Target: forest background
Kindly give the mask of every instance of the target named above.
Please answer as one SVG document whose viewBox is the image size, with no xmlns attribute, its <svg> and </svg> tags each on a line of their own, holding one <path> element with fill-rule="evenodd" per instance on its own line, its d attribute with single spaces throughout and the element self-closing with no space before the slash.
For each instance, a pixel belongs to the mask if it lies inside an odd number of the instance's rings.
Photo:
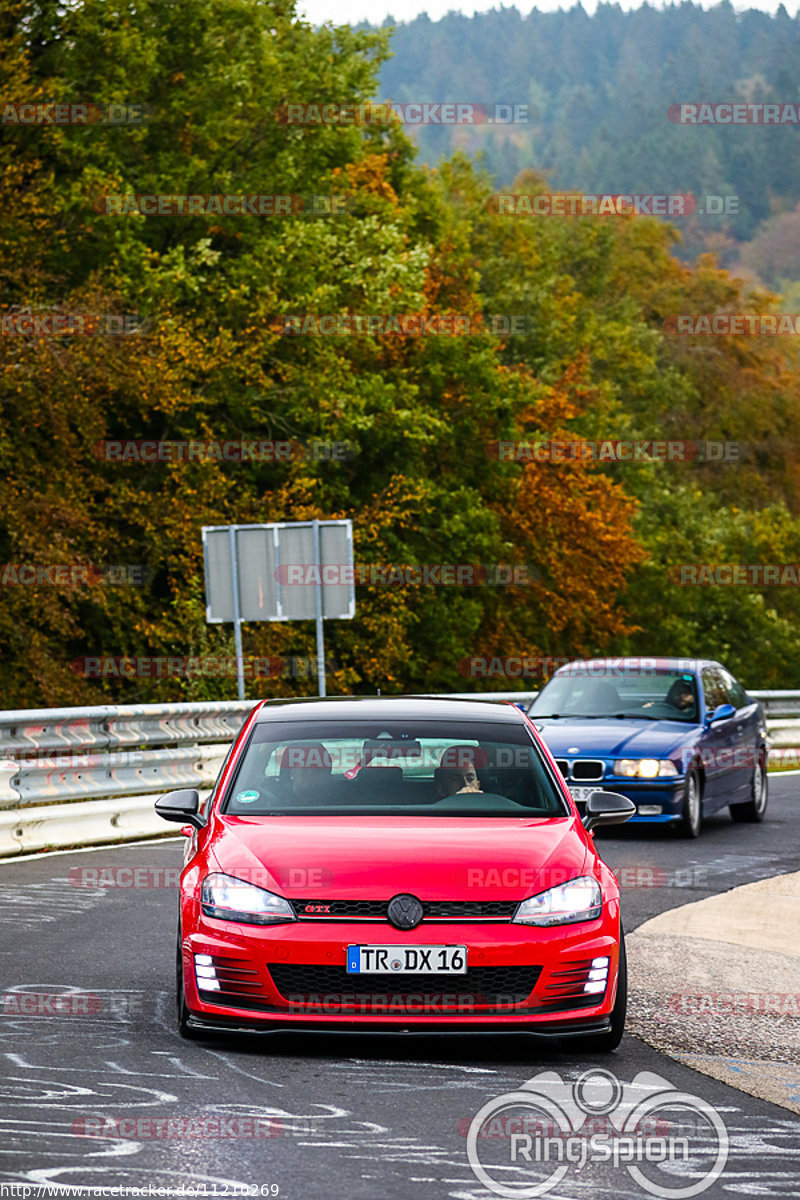
<svg viewBox="0 0 800 1200">
<path fill-rule="evenodd" d="M 362 575 L 354 620 L 326 623 L 329 693 L 418 692 L 540 686 L 541 674 L 485 679 L 468 664 L 604 653 L 719 657 L 751 687 L 800 687 L 800 586 L 680 585 L 681 565 L 800 563 L 799 363 L 796 336 L 675 335 L 677 314 L 790 312 L 800 305 L 800 135 L 795 127 L 689 128 L 670 124 L 665 109 L 679 100 L 797 99 L 798 19 L 691 6 L 624 13 L 614 6 L 521 18 L 513 9 L 433 23 L 422 17 L 397 31 L 307 26 L 288 0 L 86 0 L 70 5 L 18 0 L 0 11 L 0 408 L 0 679 L 5 708 L 235 697 L 236 678 L 201 668 L 232 654 L 231 627 L 205 624 L 202 525 L 350 516 Z M 361 103 L 376 98 L 532 103 L 535 126 L 410 131 L 399 123 L 287 125 L 286 104 Z M 739 195 L 736 219 L 681 222 L 636 215 L 509 217 L 490 198 L 500 187 L 530 194 L 553 190 Z M 556 441 L 709 442 L 735 447 L 720 461 L 540 461 L 526 452 L 505 460 L 497 444 Z M 248 696 L 314 694 L 315 683 L 291 665 L 314 656 L 314 623 L 245 625 L 245 656 L 286 665 L 247 684 Z M 218 442 L 275 439 L 298 448 L 286 462 L 113 461 L 104 444 L 145 440 Z M 461 316 L 460 332 L 286 335 L 281 322 L 297 314 Z M 304 196 L 288 214 L 142 212 L 120 196 Z M 414 585 L 401 573 L 382 583 L 371 568 L 390 564 L 483 564 L 517 568 L 514 584 Z M 75 125 L 21 122 L 19 104 L 88 103 L 132 119 Z M 301 452 L 316 439 L 349 447 L 338 462 Z M 28 569 L 84 565 L 81 582 Z M 196 665 L 171 675 L 152 665 L 172 656 Z M 108 666 L 87 675 L 87 657 Z M 77 334 L 75 314 L 93 317 Z"/>
</svg>

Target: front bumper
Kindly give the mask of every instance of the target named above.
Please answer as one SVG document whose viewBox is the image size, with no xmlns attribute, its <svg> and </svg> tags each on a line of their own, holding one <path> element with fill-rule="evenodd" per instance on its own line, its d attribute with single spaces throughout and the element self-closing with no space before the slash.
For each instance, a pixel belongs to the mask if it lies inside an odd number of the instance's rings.
<svg viewBox="0 0 800 1200">
<path fill-rule="evenodd" d="M 200 910 L 183 916 L 182 961 L 184 991 L 191 1024 L 194 1029 L 330 1032 L 415 1032 L 419 1033 L 526 1032 L 550 1038 L 607 1031 L 615 997 L 619 956 L 618 902 L 607 903 L 599 919 L 579 925 L 542 929 L 510 924 L 471 924 L 425 922 L 412 931 L 398 931 L 387 923 L 352 922 L 318 925 L 302 922 L 260 927 L 208 918 Z M 346 976 L 347 945 L 465 945 L 468 952 L 468 976 Z M 593 960 L 608 958 L 608 980 L 603 993 L 585 993 Z M 197 977 L 196 955 L 212 960 Z M 216 987 L 211 991 L 207 980 L 212 971 Z"/>
<path fill-rule="evenodd" d="M 606 777 L 596 785 L 598 791 L 611 791 L 629 798 L 637 807 L 637 813 L 624 824 L 643 823 L 667 823 L 676 821 L 681 817 L 686 777 L 679 776 L 660 780 L 649 780 L 635 781 L 628 778 Z M 641 813 L 640 808 L 661 808 L 660 813 Z M 585 803 L 579 801 L 578 808 L 582 813 L 585 809 Z M 577 786 L 568 782 L 568 786 Z"/>
</svg>

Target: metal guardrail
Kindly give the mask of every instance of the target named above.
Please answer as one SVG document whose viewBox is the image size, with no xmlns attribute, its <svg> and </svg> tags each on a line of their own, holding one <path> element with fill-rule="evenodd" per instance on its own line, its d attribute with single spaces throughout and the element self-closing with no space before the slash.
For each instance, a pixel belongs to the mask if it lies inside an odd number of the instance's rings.
<svg viewBox="0 0 800 1200">
<path fill-rule="evenodd" d="M 229 745 L 256 701 L 226 701 L 214 703 L 121 706 L 0 712 L 0 857 L 51 847 L 119 841 L 165 834 L 164 824 L 153 813 L 153 800 L 166 790 L 182 787 L 212 788 Z M 800 691 L 756 691 L 749 693 L 765 706 L 771 745 L 784 753 L 798 747 L 797 761 L 800 765 Z M 450 693 L 450 698 L 510 700 L 527 706 L 539 692 Z"/>
<path fill-rule="evenodd" d="M 0 856 L 48 847 L 113 841 L 160 834 L 165 829 L 153 812 L 153 800 L 166 790 L 183 787 L 211 788 L 229 746 L 256 701 L 159 705 L 103 706 L 55 710 L 28 710 L 0 713 Z"/>
</svg>

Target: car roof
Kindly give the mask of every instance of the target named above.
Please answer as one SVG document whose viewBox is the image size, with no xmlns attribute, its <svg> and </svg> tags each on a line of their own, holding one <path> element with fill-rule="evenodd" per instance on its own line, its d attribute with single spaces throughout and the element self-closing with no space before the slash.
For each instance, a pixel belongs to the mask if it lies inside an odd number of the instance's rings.
<svg viewBox="0 0 800 1200">
<path fill-rule="evenodd" d="M 397 719 L 456 720 L 528 724 L 523 714 L 513 703 L 481 699 L 472 700 L 410 696 L 396 697 L 343 697 L 267 701 L 257 714 L 256 724 L 277 720 L 354 720 Z"/>
</svg>

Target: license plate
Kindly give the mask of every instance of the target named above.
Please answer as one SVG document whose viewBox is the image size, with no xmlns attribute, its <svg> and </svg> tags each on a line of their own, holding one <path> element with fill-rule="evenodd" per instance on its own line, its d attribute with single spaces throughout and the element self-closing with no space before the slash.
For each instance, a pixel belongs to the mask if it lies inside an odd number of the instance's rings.
<svg viewBox="0 0 800 1200">
<path fill-rule="evenodd" d="M 570 786 L 570 791 L 572 796 L 576 803 L 585 803 L 594 792 L 603 790 L 599 785 L 589 786 Z"/>
<path fill-rule="evenodd" d="M 347 974 L 390 974 L 403 973 L 426 974 L 465 974 L 467 970 L 467 950 L 466 946 L 440 945 L 413 946 L 391 945 L 377 945 L 365 946 L 349 945 L 347 949 Z"/>
</svg>

